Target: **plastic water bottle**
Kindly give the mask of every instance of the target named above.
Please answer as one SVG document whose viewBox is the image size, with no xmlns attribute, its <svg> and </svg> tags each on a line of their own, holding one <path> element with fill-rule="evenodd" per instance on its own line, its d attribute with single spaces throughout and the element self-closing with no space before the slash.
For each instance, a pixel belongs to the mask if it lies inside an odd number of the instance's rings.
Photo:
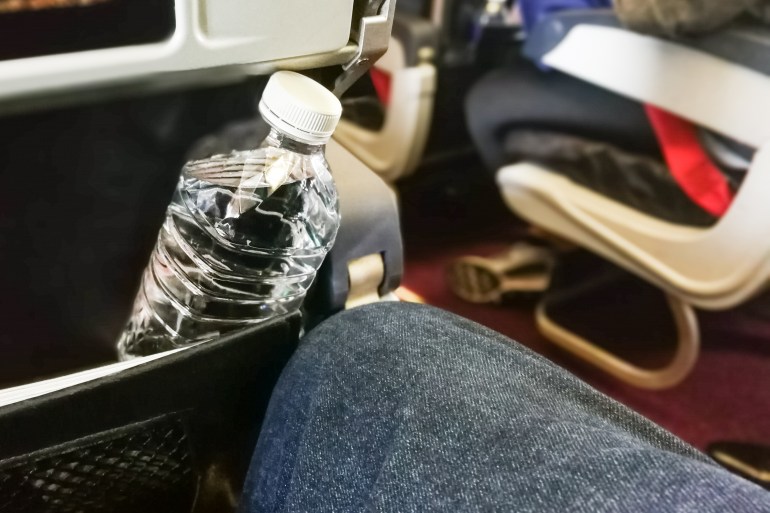
<svg viewBox="0 0 770 513">
<path fill-rule="evenodd" d="M 324 155 L 325 145 L 335 128 L 341 113 L 341 103 L 331 92 L 309 78 L 293 72 L 277 72 L 270 78 L 259 105 L 260 112 L 272 129 L 259 149 L 222 155 L 186 164 L 137 295 L 131 317 L 118 343 L 120 359 L 133 358 L 216 338 L 221 335 L 298 309 L 336 235 L 339 225 L 339 213 L 337 192 Z"/>
</svg>

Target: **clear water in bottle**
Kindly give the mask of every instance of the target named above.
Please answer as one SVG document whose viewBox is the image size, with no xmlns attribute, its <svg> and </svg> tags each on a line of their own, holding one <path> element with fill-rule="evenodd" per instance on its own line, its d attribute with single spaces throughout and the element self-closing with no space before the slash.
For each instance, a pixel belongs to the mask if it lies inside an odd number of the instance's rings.
<svg viewBox="0 0 770 513">
<path fill-rule="evenodd" d="M 339 222 L 337 193 L 323 153 L 324 145 L 303 144 L 274 129 L 260 149 L 223 155 L 188 163 L 185 167 L 136 298 L 131 318 L 118 344 L 121 359 L 145 355 L 215 338 L 224 333 L 248 326 L 298 309 L 318 269 L 335 238 Z"/>
</svg>

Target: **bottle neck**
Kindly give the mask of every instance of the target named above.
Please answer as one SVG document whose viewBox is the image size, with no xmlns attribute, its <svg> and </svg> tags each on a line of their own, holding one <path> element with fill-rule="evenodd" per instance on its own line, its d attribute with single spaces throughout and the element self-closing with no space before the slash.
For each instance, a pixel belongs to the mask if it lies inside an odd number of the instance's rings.
<svg viewBox="0 0 770 513">
<path fill-rule="evenodd" d="M 262 145 L 286 149 L 292 152 L 307 155 L 322 153 L 325 147 L 325 144 L 310 144 L 299 141 L 273 127 L 272 126 L 270 132 Z"/>
</svg>

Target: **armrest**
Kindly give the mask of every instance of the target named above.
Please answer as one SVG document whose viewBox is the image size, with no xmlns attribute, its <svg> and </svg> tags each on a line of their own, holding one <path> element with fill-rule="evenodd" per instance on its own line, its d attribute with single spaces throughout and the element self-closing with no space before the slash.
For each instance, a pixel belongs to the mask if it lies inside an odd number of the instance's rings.
<svg viewBox="0 0 770 513">
<path fill-rule="evenodd" d="M 770 74 L 770 29 L 758 23 L 742 23 L 704 36 L 677 40 L 676 44 L 705 52 L 764 74 Z M 584 25 L 623 29 L 622 25 L 612 9 L 583 9 L 572 11 L 565 11 L 547 16 L 529 34 L 523 51 L 525 55 L 531 59 L 539 61 L 559 45 L 573 28 Z"/>
<path fill-rule="evenodd" d="M 770 192 L 770 142 L 758 151 L 747 176 L 729 211 L 715 226 L 703 230 L 661 221 L 624 206 L 538 166 L 526 163 L 503 168 L 498 175 L 498 181 L 506 201 L 511 208 L 538 226 L 586 247 L 693 305 L 711 309 L 725 309 L 741 303 L 762 289 L 770 276 Z"/>
<path fill-rule="evenodd" d="M 354 277 L 350 275 L 350 263 L 371 256 L 381 257 L 382 278 L 377 287 L 380 298 L 398 288 L 403 270 L 403 258 L 399 214 L 394 193 L 383 181 L 352 154 L 332 139 L 327 146 L 327 156 L 334 175 L 340 198 L 341 224 L 334 247 L 327 256 L 316 280 L 317 287 L 312 296 L 312 310 L 326 314 L 341 310 L 345 307 Z"/>
<path fill-rule="evenodd" d="M 669 41 L 646 36 L 623 29 L 611 13 L 604 11 L 564 12 L 550 17 L 535 29 L 525 49 L 527 56 L 541 60 L 549 66 L 620 94 L 645 103 L 651 103 L 753 147 L 758 147 L 770 138 L 770 126 L 765 121 L 770 114 L 770 39 L 770 29 L 754 27 L 739 27 L 706 37 L 680 42 Z"/>
<path fill-rule="evenodd" d="M 569 10 L 547 15 L 534 27 L 528 32 L 523 51 L 524 55 L 533 61 L 540 62 L 550 52 L 555 49 L 574 28 L 581 25 L 602 26 L 621 29 L 622 25 L 611 9 L 580 9 L 578 10 Z"/>
<path fill-rule="evenodd" d="M 432 59 L 438 48 L 438 29 L 428 20 L 415 15 L 397 12 L 392 26 L 392 37 L 400 42 L 404 57 L 404 66 L 409 67 L 415 66 L 422 62 Z"/>
</svg>

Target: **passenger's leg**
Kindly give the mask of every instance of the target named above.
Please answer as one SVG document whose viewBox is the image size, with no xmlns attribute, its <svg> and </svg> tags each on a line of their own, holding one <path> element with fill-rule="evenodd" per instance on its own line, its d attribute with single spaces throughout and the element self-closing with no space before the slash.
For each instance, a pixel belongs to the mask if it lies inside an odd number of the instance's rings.
<svg viewBox="0 0 770 513">
<path fill-rule="evenodd" d="M 246 485 L 242 511 L 591 511 L 714 511 L 770 511 L 770 494 L 716 466 L 690 446 L 515 342 L 469 321 L 429 307 L 395 303 L 368 306 L 340 314 L 309 333 L 284 372 L 275 390 Z"/>
</svg>

